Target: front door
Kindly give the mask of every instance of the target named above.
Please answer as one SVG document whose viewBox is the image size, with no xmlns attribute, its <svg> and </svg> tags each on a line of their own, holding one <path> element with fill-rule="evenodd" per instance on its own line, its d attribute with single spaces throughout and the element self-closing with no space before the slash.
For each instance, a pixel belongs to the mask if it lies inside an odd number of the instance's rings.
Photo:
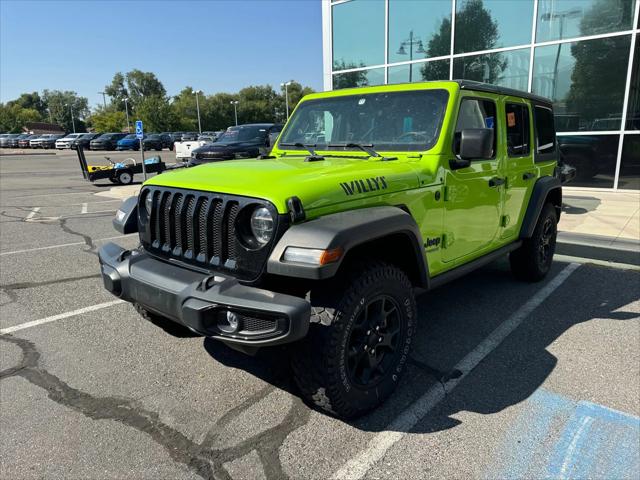
<svg viewBox="0 0 640 480">
<path fill-rule="evenodd" d="M 498 138 L 499 133 L 496 101 L 475 92 L 473 97 L 465 97 L 461 100 L 455 132 L 455 139 L 459 140 L 462 129 L 481 128 L 494 128 L 494 139 L 493 158 L 472 160 L 469 167 L 456 170 L 447 170 L 445 181 L 445 214 L 443 248 L 443 261 L 448 262 L 467 257 L 471 257 L 491 248 L 492 244 L 498 237 L 502 212 L 502 180 L 499 174 L 500 161 L 504 153 Z"/>
</svg>

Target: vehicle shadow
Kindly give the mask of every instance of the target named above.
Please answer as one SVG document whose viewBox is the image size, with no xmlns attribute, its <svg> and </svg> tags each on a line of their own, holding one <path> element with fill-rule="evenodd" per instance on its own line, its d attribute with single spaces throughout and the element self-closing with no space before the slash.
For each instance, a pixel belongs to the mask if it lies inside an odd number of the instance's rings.
<svg viewBox="0 0 640 480">
<path fill-rule="evenodd" d="M 638 272 L 602 268 L 580 267 L 500 345 L 483 360 L 462 382 L 454 393 L 467 392 L 453 402 L 451 394 L 428 416 L 410 430 L 414 433 L 430 433 L 455 427 L 461 422 L 453 417 L 462 410 L 484 414 L 493 414 L 524 401 L 536 391 L 553 371 L 558 360 L 546 348 L 575 325 L 595 319 L 629 320 L 637 318 L 637 313 L 623 311 L 624 307 L 638 299 L 637 291 L 627 286 L 640 283 Z M 514 281 L 505 262 L 498 262 L 418 298 L 419 323 L 412 356 L 399 387 L 389 400 L 370 414 L 349 423 L 353 427 L 366 431 L 384 431 L 403 410 L 433 387 L 445 388 L 447 382 L 461 374 L 453 369 L 457 363 L 480 344 L 487 336 L 543 287 L 544 283 L 528 284 Z M 300 395 L 291 378 L 288 348 L 262 349 L 255 358 L 237 352 L 214 340 L 205 339 L 204 346 L 211 357 L 228 367 L 242 369 L 269 383 L 294 395 Z M 567 264 L 556 262 L 549 280 Z"/>
<path fill-rule="evenodd" d="M 601 200 L 593 197 L 573 196 L 566 196 L 563 198 L 562 213 L 570 215 L 581 215 L 596 210 L 601 203 Z"/>
</svg>

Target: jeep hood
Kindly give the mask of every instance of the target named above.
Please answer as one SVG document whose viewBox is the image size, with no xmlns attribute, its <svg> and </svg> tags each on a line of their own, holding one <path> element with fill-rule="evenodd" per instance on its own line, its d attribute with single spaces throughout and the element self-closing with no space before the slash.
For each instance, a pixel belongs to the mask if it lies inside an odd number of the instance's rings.
<svg viewBox="0 0 640 480">
<path fill-rule="evenodd" d="M 303 156 L 294 156 L 268 160 L 246 159 L 204 164 L 196 167 L 172 170 L 153 177 L 144 184 L 223 193 L 265 199 L 274 204 L 280 213 L 287 213 L 286 200 L 295 195 L 301 200 L 306 211 L 335 204 L 419 187 L 418 174 L 410 163 L 401 160 L 381 161 L 377 159 L 357 158 L 335 158 L 329 157 L 322 161 L 306 162 Z"/>
</svg>

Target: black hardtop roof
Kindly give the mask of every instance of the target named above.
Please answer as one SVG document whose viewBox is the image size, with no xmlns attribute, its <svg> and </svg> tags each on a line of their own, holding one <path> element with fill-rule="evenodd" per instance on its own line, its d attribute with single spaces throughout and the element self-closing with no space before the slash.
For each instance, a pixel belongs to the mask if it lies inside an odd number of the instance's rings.
<svg viewBox="0 0 640 480">
<path fill-rule="evenodd" d="M 500 94 L 529 99 L 533 101 L 547 105 L 552 106 L 552 101 L 548 98 L 519 90 L 499 86 L 485 83 L 468 80 L 461 80 L 455 79 L 454 82 L 458 83 L 461 90 L 469 90 Z"/>
</svg>

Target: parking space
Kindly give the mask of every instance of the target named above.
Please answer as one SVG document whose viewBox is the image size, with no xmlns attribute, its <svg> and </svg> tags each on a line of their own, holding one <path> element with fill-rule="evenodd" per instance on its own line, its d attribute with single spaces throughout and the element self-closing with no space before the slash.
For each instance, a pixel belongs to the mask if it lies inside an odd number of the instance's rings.
<svg viewBox="0 0 640 480">
<path fill-rule="evenodd" d="M 640 271 L 557 260 L 548 279 L 536 285 L 513 281 L 506 261 L 499 261 L 449 285 L 418 297 L 419 325 L 411 361 L 396 394 L 377 411 L 354 422 L 344 422 L 318 412 L 303 403 L 291 382 L 287 348 L 274 348 L 249 357 L 202 337 L 177 337 L 141 319 L 130 305 L 118 301 L 102 288 L 96 256 L 97 247 L 112 238 L 130 247 L 138 243 L 135 235 L 119 236 L 110 223 L 119 201 L 104 194 L 120 187 L 93 185 L 83 180 L 74 154 L 0 157 L 0 476 L 4 478 L 380 478 L 585 478 L 589 477 L 636 478 L 640 475 Z"/>
</svg>

